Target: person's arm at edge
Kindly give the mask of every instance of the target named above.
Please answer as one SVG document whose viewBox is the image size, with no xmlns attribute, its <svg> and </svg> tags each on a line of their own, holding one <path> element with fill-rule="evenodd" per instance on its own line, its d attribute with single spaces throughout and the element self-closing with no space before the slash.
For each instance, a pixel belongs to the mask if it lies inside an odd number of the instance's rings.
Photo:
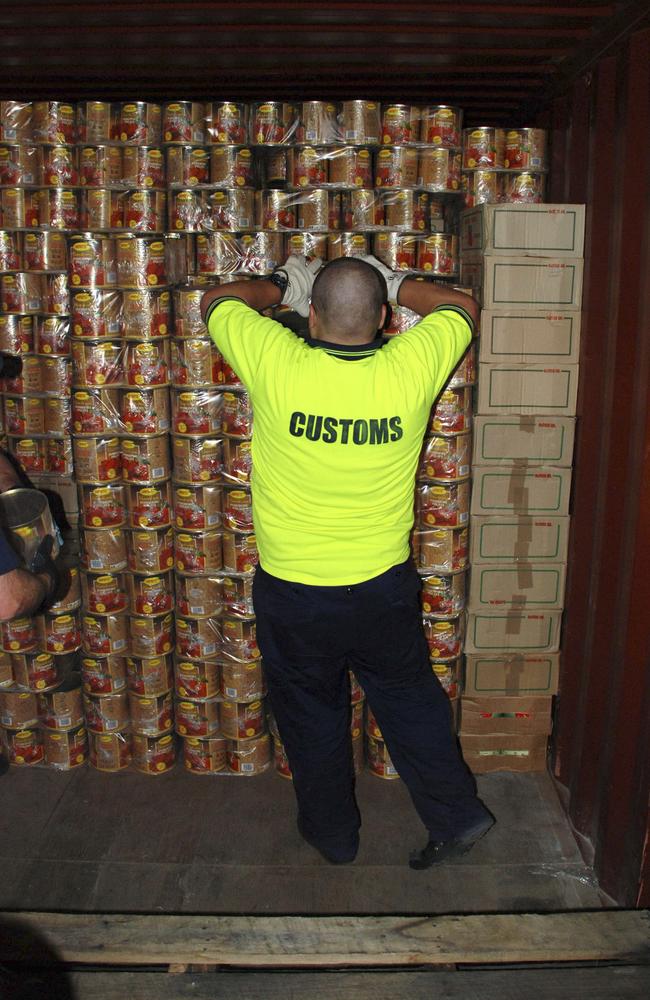
<svg viewBox="0 0 650 1000">
<path fill-rule="evenodd" d="M 29 616 L 37 612 L 49 595 L 51 587 L 51 581 L 48 573 L 41 573 L 35 574 L 25 569 L 19 567 L 0 575 L 0 621 L 8 621 L 16 617 Z"/>
<path fill-rule="evenodd" d="M 455 306 L 467 313 L 472 322 L 474 329 L 477 328 L 480 310 L 478 303 L 472 297 L 449 286 L 436 285 L 426 281 L 418 281 L 414 279 L 406 278 L 400 284 L 397 298 L 398 304 L 405 307 L 422 316 L 426 316 L 435 310 L 447 306 Z"/>
<path fill-rule="evenodd" d="M 11 489 L 20 487 L 24 485 L 18 472 L 8 457 L 0 450 L 0 492 L 5 492 Z"/>
<path fill-rule="evenodd" d="M 253 281 L 239 281 L 213 287 L 204 293 L 201 300 L 201 312 L 204 323 L 213 303 L 220 299 L 236 298 L 242 301 L 251 308 L 259 312 L 280 303 L 282 295 L 280 288 L 268 279 L 258 279 Z"/>
</svg>

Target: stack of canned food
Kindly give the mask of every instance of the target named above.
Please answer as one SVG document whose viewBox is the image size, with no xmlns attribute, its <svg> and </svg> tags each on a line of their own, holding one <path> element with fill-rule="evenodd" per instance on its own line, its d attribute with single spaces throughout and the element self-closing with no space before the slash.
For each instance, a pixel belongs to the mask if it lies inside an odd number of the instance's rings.
<svg viewBox="0 0 650 1000">
<path fill-rule="evenodd" d="M 546 175 L 548 170 L 547 135 L 545 130 L 527 127 L 508 129 L 482 126 L 463 130 L 462 169 L 462 184 L 467 208 L 486 203 L 540 203 L 544 201 Z"/>
</svg>

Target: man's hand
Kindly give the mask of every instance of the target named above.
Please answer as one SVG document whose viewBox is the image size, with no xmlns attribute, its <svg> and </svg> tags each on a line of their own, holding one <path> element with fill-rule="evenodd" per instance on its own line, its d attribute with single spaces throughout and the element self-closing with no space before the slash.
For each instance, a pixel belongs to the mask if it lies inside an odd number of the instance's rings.
<svg viewBox="0 0 650 1000">
<path fill-rule="evenodd" d="M 385 279 L 387 288 L 388 300 L 393 303 L 397 303 L 397 298 L 399 289 L 402 282 L 407 275 L 403 272 L 396 272 L 392 270 L 377 258 L 371 255 L 364 255 L 359 258 L 379 272 Z"/>
<path fill-rule="evenodd" d="M 305 318 L 309 315 L 309 301 L 314 280 L 322 265 L 322 261 L 318 258 L 307 262 L 306 258 L 298 255 L 291 255 L 283 265 L 273 272 L 281 277 L 286 277 L 287 283 L 281 299 L 281 304 L 286 305 Z"/>
</svg>

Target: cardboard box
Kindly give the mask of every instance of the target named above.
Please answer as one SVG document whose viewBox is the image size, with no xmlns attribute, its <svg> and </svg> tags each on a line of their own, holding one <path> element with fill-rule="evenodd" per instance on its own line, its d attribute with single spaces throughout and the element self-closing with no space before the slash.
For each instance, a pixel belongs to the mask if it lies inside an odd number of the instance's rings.
<svg viewBox="0 0 650 1000">
<path fill-rule="evenodd" d="M 552 696 L 467 696 L 461 696 L 459 733 L 477 735 L 507 734 L 512 735 L 548 735 L 552 729 Z"/>
<path fill-rule="evenodd" d="M 474 468 L 471 507 L 471 515 L 505 515 L 511 513 L 535 516 L 540 515 L 567 516 L 571 484 L 571 469 L 542 466 L 531 469 L 522 469 L 514 465 L 510 467 L 492 468 L 479 466 Z"/>
<path fill-rule="evenodd" d="M 575 432 L 575 418 L 525 414 L 519 415 L 478 415 L 474 419 L 473 466 L 503 466 L 522 465 L 527 467 L 544 465 L 564 467 L 571 467 Z"/>
<path fill-rule="evenodd" d="M 461 255 L 460 264 L 461 283 L 470 285 L 484 310 L 502 306 L 526 308 L 531 310 L 574 311 L 580 310 L 582 297 L 583 261 L 575 258 L 512 257 Z"/>
<path fill-rule="evenodd" d="M 460 226 L 460 238 L 461 252 L 479 252 L 490 255 L 567 257 L 582 258 L 584 251 L 585 206 L 581 204 L 547 204 L 519 204 L 483 205 L 462 212 Z"/>
<path fill-rule="evenodd" d="M 474 735 L 468 734 L 461 737 L 461 744 L 465 761 L 474 774 L 479 774 L 500 771 L 530 772 L 546 770 L 547 746 L 548 737 L 542 734 L 532 735 Z"/>
<path fill-rule="evenodd" d="M 478 396 L 477 413 L 482 414 L 525 414 L 574 416 L 577 411 L 578 365 L 563 365 L 559 367 L 547 367 L 540 365 L 523 365 L 484 363 L 479 365 Z"/>
<path fill-rule="evenodd" d="M 528 652 L 557 652 L 559 648 L 562 614 L 561 610 L 511 611 L 492 611 L 488 612 L 472 611 L 468 612 L 464 651 L 470 653 L 515 651 Z"/>
<path fill-rule="evenodd" d="M 577 364 L 579 360 L 581 317 L 579 312 L 495 308 L 482 310 L 480 319 L 479 362 L 505 362 L 535 364 Z"/>
<path fill-rule="evenodd" d="M 522 561 L 506 564 L 495 565 L 475 564 L 471 569 L 469 594 L 467 606 L 470 611 L 486 610 L 491 608 L 526 609 L 532 608 L 561 609 L 564 605 L 566 565 L 561 563 L 534 563 Z"/>
<path fill-rule="evenodd" d="M 465 660 L 463 691 L 465 695 L 551 695 L 557 693 L 559 680 L 559 653 L 553 653 L 532 655 L 502 652 L 488 655 L 466 655 Z"/>
<path fill-rule="evenodd" d="M 472 519 L 470 537 L 470 564 L 475 565 L 515 562 L 550 563 L 564 563 L 567 559 L 570 518 L 566 517 L 537 518 L 514 515 L 510 517 L 476 517 Z"/>
</svg>

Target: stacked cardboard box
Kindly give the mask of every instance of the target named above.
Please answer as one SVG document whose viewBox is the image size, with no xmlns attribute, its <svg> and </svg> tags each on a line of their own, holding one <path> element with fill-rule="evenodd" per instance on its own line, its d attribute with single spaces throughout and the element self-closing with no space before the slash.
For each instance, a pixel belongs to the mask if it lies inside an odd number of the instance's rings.
<svg viewBox="0 0 650 1000">
<path fill-rule="evenodd" d="M 552 697 L 557 690 L 560 637 L 567 559 L 571 473 L 576 410 L 583 260 L 584 205 L 485 205 L 464 213 L 461 222 L 461 282 L 472 287 L 481 301 L 478 393 L 474 428 L 473 479 L 470 524 L 470 578 L 460 732 L 465 758 L 474 771 L 542 769 L 545 765 L 547 739 L 552 727 Z"/>
</svg>

